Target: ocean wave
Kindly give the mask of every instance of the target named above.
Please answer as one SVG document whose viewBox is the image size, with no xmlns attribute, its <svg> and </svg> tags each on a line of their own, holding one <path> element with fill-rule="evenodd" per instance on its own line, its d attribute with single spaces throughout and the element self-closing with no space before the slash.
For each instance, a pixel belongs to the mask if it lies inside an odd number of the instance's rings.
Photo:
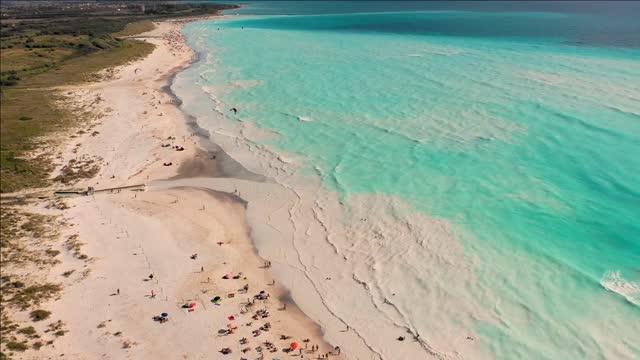
<svg viewBox="0 0 640 360">
<path fill-rule="evenodd" d="M 599 283 L 607 290 L 618 294 L 624 297 L 629 302 L 640 307 L 640 284 L 631 281 L 625 280 L 622 276 L 620 271 L 610 271 L 605 273 Z"/>
</svg>

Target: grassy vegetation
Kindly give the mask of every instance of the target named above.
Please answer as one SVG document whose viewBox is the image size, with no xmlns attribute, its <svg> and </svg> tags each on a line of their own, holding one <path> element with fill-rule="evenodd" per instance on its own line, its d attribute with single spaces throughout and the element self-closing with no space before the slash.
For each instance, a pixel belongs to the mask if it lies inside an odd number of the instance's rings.
<svg viewBox="0 0 640 360">
<path fill-rule="evenodd" d="M 18 330 L 18 332 L 19 334 L 23 334 L 29 337 L 31 337 L 35 336 L 37 332 L 33 326 L 27 326 L 29 327 L 24 327 Z"/>
<path fill-rule="evenodd" d="M 6 344 L 7 349 L 13 351 L 20 351 L 20 352 L 24 351 L 28 349 L 26 342 L 19 342 L 11 341 Z"/>
<path fill-rule="evenodd" d="M 150 20 L 134 21 L 129 17 L 118 18 L 52 19 L 18 22 L 3 22 L 1 27 L 0 74 L 0 192 L 4 193 L 29 188 L 43 187 L 49 185 L 48 176 L 52 170 L 50 154 L 42 150 L 41 155 L 33 156 L 33 151 L 51 146 L 42 140 L 43 136 L 56 131 L 63 131 L 75 125 L 82 120 L 57 105 L 65 97 L 53 88 L 70 84 L 99 80 L 98 71 L 124 64 L 145 56 L 152 51 L 153 45 L 140 41 L 121 39 L 120 37 L 150 30 L 154 27 Z M 82 174 L 87 176 L 92 172 Z"/>
<path fill-rule="evenodd" d="M 116 37 L 121 37 L 132 36 L 151 31 L 156 27 L 151 20 L 143 20 L 135 22 L 128 23 L 122 31 L 117 32 L 112 35 Z"/>
<path fill-rule="evenodd" d="M 88 259 L 88 255 L 81 253 L 81 249 L 84 244 L 78 239 L 78 235 L 76 234 L 68 237 L 64 244 L 66 249 L 76 258 L 81 260 L 85 260 Z"/>
<path fill-rule="evenodd" d="M 30 313 L 30 316 L 33 321 L 41 321 L 46 319 L 50 316 L 51 312 L 44 310 L 35 310 Z"/>
<path fill-rule="evenodd" d="M 43 150 L 52 146 L 42 140 L 43 136 L 75 126 L 84 119 L 57 106 L 65 97 L 53 88 L 64 85 L 99 80 L 98 71 L 121 65 L 144 56 L 152 51 L 153 46 L 148 43 L 124 38 L 154 29 L 152 21 L 168 17 L 210 14 L 229 6 L 218 4 L 167 3 L 155 2 L 142 11 L 141 3 L 132 2 L 125 6 L 112 3 L 95 3 L 89 8 L 67 4 L 64 8 L 51 4 L 40 5 L 36 13 L 29 7 L 3 7 L 3 17 L 0 27 L 0 193 L 12 192 L 27 188 L 43 187 L 49 185 L 48 176 L 52 170 L 51 154 Z M 86 170 L 80 176 L 89 176 L 96 171 Z M 68 179 L 78 178 L 76 170 Z M 38 156 L 33 150 L 40 150 Z"/>
<path fill-rule="evenodd" d="M 25 188 L 42 187 L 48 185 L 47 178 L 52 169 L 49 155 L 26 158 L 26 154 L 49 145 L 42 141 L 41 137 L 54 131 L 62 131 L 77 124 L 79 119 L 55 104 L 62 99 L 62 95 L 51 88 L 63 85 L 98 80 L 97 72 L 110 67 L 121 65 L 144 56 L 152 51 L 153 47 L 150 43 L 128 40 L 120 40 L 104 34 L 100 39 L 91 40 L 93 48 L 91 53 L 82 55 L 77 52 L 61 60 L 57 58 L 49 58 L 41 61 L 49 61 L 44 68 L 38 62 L 35 68 L 29 67 L 20 51 L 7 54 L 2 50 L 2 75 L 4 80 L 10 76 L 5 74 L 4 68 L 5 58 L 12 69 L 23 66 L 21 71 L 17 72 L 19 80 L 15 85 L 2 87 L 0 114 L 0 172 L 0 192 L 12 192 Z M 67 53 L 68 49 L 56 49 L 56 53 Z M 9 70 L 9 74 L 16 70 Z"/>
<path fill-rule="evenodd" d="M 52 254 L 58 255 L 59 251 L 52 249 L 52 241 L 58 237 L 56 217 L 26 212 L 17 207 L 3 205 L 0 214 L 0 255 L 2 259 L 2 274 L 0 284 L 0 320 L 2 324 L 0 328 L 0 343 L 6 347 L 2 350 L 17 351 L 23 351 L 29 348 L 29 341 L 40 338 L 34 327 L 28 326 L 21 326 L 13 321 L 10 313 L 20 311 L 30 311 L 30 316 L 33 321 L 39 321 L 47 318 L 52 314 L 48 311 L 37 308 L 41 303 L 57 296 L 61 290 L 61 285 L 43 282 L 23 273 L 25 269 L 33 269 L 43 267 L 50 267 L 58 262 Z"/>
<path fill-rule="evenodd" d="M 15 306 L 21 310 L 25 310 L 29 308 L 53 297 L 59 293 L 62 289 L 59 284 L 36 284 L 31 286 L 19 289 L 13 293 L 11 298 L 7 299 L 7 303 Z"/>
<path fill-rule="evenodd" d="M 92 160 L 86 161 L 71 159 L 68 164 L 64 166 L 61 170 L 61 174 L 53 179 L 56 181 L 58 181 L 64 184 L 71 184 L 75 182 L 80 179 L 91 178 L 95 176 L 99 171 L 99 166 L 95 164 L 94 165 Z"/>
<path fill-rule="evenodd" d="M 120 48 L 122 42 L 111 34 L 123 31 L 128 25 L 135 29 L 140 26 L 129 25 L 133 19 L 124 17 L 120 18 L 107 18 L 95 17 L 93 18 L 33 20 L 13 22 L 3 22 L 0 28 L 2 68 L 0 78 L 2 86 L 12 86 L 18 84 L 26 78 L 39 73 L 47 72 L 70 59 L 84 56 L 92 53 Z"/>
</svg>

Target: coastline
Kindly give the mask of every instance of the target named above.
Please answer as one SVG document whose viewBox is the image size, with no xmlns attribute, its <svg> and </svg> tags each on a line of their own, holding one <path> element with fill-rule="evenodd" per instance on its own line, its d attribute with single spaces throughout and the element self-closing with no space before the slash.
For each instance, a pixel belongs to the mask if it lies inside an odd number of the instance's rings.
<svg viewBox="0 0 640 360">
<path fill-rule="evenodd" d="M 179 75 L 174 88 L 184 102 L 185 108 L 202 126 L 210 131 L 210 138 L 250 171 L 264 175 L 268 180 L 258 186 L 251 180 L 224 177 L 180 179 L 152 182 L 148 184 L 153 190 L 182 186 L 204 188 L 239 194 L 248 201 L 247 217 L 259 255 L 273 261 L 273 271 L 291 292 L 292 297 L 305 313 L 323 329 L 324 337 L 329 343 L 342 347 L 350 358 L 464 358 L 458 350 L 476 358 L 484 358 L 478 342 L 469 341 L 467 337 L 477 335 L 462 326 L 445 326 L 450 311 L 439 311 L 447 300 L 429 296 L 420 289 L 403 286 L 408 275 L 411 283 L 421 283 L 418 273 L 455 281 L 456 288 L 473 279 L 470 267 L 462 261 L 462 250 L 456 241 L 446 221 L 415 212 L 397 199 L 382 194 L 360 195 L 341 198 L 338 193 L 326 189 L 320 182 L 321 168 L 314 169 L 318 174 L 302 173 L 301 158 L 282 151 L 271 143 L 279 134 L 260 128 L 241 116 L 226 116 L 219 106 L 217 92 L 224 91 L 224 86 L 252 86 L 257 80 L 238 80 L 220 86 L 201 81 L 202 75 L 215 66 L 215 57 L 200 45 L 199 33 L 205 33 L 208 25 L 203 22 L 191 24 L 187 33 L 190 46 L 203 50 L 200 61 Z M 401 296 L 418 290 L 429 300 L 424 307 L 434 331 L 423 331 L 424 325 L 409 314 L 415 303 L 406 300 L 416 296 Z M 425 249 L 444 249 L 444 253 L 428 252 L 425 259 Z M 467 305 L 450 302 L 449 309 Z M 398 346 L 400 337 L 413 339 Z M 364 218 L 377 219 L 376 223 L 362 222 Z M 385 269 L 392 270 L 383 277 L 379 276 Z M 404 254 L 388 259 L 387 254 Z M 392 290 L 386 283 L 392 278 Z M 405 232 L 407 226 L 411 226 L 413 231 Z M 225 103 L 224 109 L 235 105 Z M 396 217 L 385 214 L 403 214 Z M 417 272 L 413 264 L 421 269 Z"/>
<path fill-rule="evenodd" d="M 302 346 L 320 345 L 320 353 L 327 353 L 334 348 L 322 339 L 321 329 L 297 308 L 279 282 L 268 285 L 274 278 L 269 270 L 260 267 L 265 262 L 257 255 L 245 218 L 246 202 L 233 194 L 190 188 L 174 188 L 138 193 L 125 191 L 112 194 L 64 199 L 69 210 L 59 211 L 37 206 L 37 210 L 63 216 L 68 226 L 62 230 L 64 238 L 80 239 L 83 253 L 89 258 L 81 262 L 68 251 L 49 277 L 60 282 L 60 272 L 77 267 L 75 274 L 63 280 L 64 290 L 60 300 L 48 304 L 70 333 L 58 339 L 51 349 L 24 353 L 24 358 L 57 358 L 62 355 L 70 359 L 105 356 L 112 358 L 179 358 L 226 358 L 218 350 L 228 346 L 236 355 L 242 346 L 237 342 L 242 336 L 249 339 L 247 356 L 256 357 L 256 346 L 267 340 L 275 344 L 279 352 L 294 340 Z M 207 137 L 197 124 L 180 110 L 179 100 L 169 89 L 176 74 L 196 60 L 192 50 L 185 45 L 179 32 L 184 20 L 160 22 L 155 30 L 135 37 L 156 44 L 156 49 L 144 59 L 117 69 L 115 78 L 86 86 L 64 88 L 68 98 L 77 99 L 73 105 L 102 113 L 99 122 L 91 125 L 91 131 L 67 140 L 59 153 L 58 171 L 71 160 L 81 161 L 89 159 L 101 166 L 95 178 L 78 182 L 75 187 L 111 188 L 170 178 L 260 176 L 248 172 L 214 144 L 202 147 L 200 143 Z M 245 299 L 259 290 L 266 290 L 272 298 L 262 304 L 271 313 L 268 319 L 251 320 L 251 312 L 238 314 Z M 236 334 L 222 337 L 216 332 L 227 327 L 229 315 L 238 320 Z M 171 321 L 160 325 L 151 318 L 162 312 L 169 312 Z M 266 321 L 271 323 L 271 329 L 254 338 L 251 333 Z M 192 313 L 182 310 L 180 304 L 197 302 L 196 310 Z M 215 295 L 223 297 L 223 304 L 219 307 L 206 300 Z M 221 280 L 222 275 L 244 273 L 239 280 Z M 240 296 L 238 286 L 249 285 L 248 293 Z M 159 146 L 168 143 L 185 149 L 181 151 Z M 280 340 L 282 334 L 290 335 L 292 339 Z M 221 295 L 236 293 L 232 299 Z M 286 311 L 278 310 L 286 302 Z M 189 257 L 195 253 L 199 254 L 195 260 Z"/>
</svg>

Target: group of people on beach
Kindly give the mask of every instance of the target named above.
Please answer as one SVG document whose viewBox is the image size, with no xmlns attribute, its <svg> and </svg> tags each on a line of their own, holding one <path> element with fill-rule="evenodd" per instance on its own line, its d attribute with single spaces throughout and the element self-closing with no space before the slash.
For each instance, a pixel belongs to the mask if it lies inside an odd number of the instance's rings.
<svg viewBox="0 0 640 360">
<path fill-rule="evenodd" d="M 182 146 L 178 145 L 172 145 L 169 143 L 163 143 L 162 142 L 161 147 L 166 148 L 170 147 L 176 151 L 180 152 L 185 150 L 186 149 Z M 170 161 L 166 162 L 163 162 L 163 166 L 171 166 L 174 164 Z M 167 140 L 174 140 L 176 139 L 175 136 L 171 136 L 167 137 Z"/>
<path fill-rule="evenodd" d="M 230 321 L 238 321 L 241 316 L 248 313 L 252 313 L 250 322 L 243 324 L 248 327 L 258 326 L 251 331 L 253 337 L 258 337 L 264 333 L 268 333 L 272 331 L 272 326 L 270 322 L 266 322 L 254 325 L 254 323 L 268 318 L 272 315 L 268 309 L 268 305 L 271 298 L 271 294 L 264 290 L 260 290 L 241 304 L 240 315 L 236 314 L 226 317 Z M 304 349 L 298 347 L 296 342 L 291 342 L 287 348 L 283 348 L 283 351 L 290 353 L 297 351 L 302 359 L 305 354 L 314 354 L 320 351 L 319 345 L 312 345 L 309 350 L 309 343 L 310 339 L 303 339 L 305 344 Z M 274 343 L 267 340 L 253 349 L 261 355 L 259 357 L 263 360 L 265 352 L 277 353 L 278 349 Z M 220 278 L 227 281 L 239 280 L 246 281 L 248 277 L 242 272 L 234 273 L 226 273 Z M 233 323 L 228 323 L 226 329 L 218 331 L 220 336 L 231 336 L 236 335 L 237 325 Z M 250 352 L 253 348 L 247 346 L 251 341 L 246 337 L 242 337 L 238 341 L 242 347 L 240 350 L 243 354 Z M 319 359 L 329 358 L 329 354 L 339 354 L 341 350 L 337 346 L 331 353 L 319 354 Z M 223 355 L 228 355 L 233 353 L 232 347 L 225 347 L 219 350 Z M 250 288 L 249 284 L 245 283 L 237 292 L 242 293 L 248 293 Z M 213 303 L 220 306 L 222 302 L 222 296 L 217 296 L 212 299 Z M 195 308 L 195 303 L 186 302 L 184 307 L 191 311 Z M 282 335 L 279 340 L 290 342 L 291 337 L 287 335 Z M 265 269 L 271 267 L 271 261 L 264 261 L 263 266 Z M 190 257 L 191 260 L 198 260 L 198 253 L 193 253 Z M 226 298 L 235 298 L 235 292 L 226 294 Z M 283 304 L 281 310 L 286 310 L 286 304 Z M 204 272 L 204 267 L 201 265 L 201 272 Z"/>
</svg>

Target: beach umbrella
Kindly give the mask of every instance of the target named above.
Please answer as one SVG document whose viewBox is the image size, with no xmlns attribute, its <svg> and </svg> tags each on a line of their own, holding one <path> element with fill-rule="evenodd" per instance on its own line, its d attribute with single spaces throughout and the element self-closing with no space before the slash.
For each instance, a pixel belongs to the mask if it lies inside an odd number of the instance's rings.
<svg viewBox="0 0 640 360">
<path fill-rule="evenodd" d="M 298 343 L 297 342 L 293 342 L 290 344 L 290 348 L 293 350 L 294 350 L 298 347 Z"/>
<path fill-rule="evenodd" d="M 161 315 L 163 318 L 167 318 L 168 317 L 168 313 L 162 313 Z"/>
<path fill-rule="evenodd" d="M 261 289 L 260 294 L 265 294 L 266 293 L 263 289 L 262 291 Z"/>
</svg>

